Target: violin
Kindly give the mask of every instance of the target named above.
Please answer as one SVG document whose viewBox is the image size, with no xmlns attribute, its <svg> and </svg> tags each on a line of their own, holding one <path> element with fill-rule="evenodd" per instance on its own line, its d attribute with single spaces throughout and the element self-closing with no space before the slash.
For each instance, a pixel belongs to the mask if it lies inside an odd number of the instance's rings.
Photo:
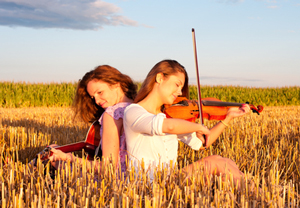
<svg viewBox="0 0 300 208">
<path fill-rule="evenodd" d="M 190 121 L 194 123 L 198 117 L 199 119 L 199 103 L 195 100 L 189 100 L 184 97 L 177 97 L 173 104 L 169 105 L 164 105 L 164 112 L 167 118 L 178 118 Z M 243 103 L 226 102 L 222 102 L 221 100 L 214 98 L 203 98 L 201 100 L 202 114 L 203 118 L 210 120 L 221 120 L 225 119 L 228 111 L 232 107 L 239 107 L 243 105 Z M 263 106 L 259 105 L 256 108 L 253 104 L 245 103 L 249 104 L 251 111 L 258 114 L 263 111 Z"/>
<path fill-rule="evenodd" d="M 190 101 L 186 98 L 177 98 L 183 100 L 176 100 L 172 105 L 168 106 L 164 106 L 165 110 L 164 111 L 167 117 L 180 118 L 191 121 L 195 122 L 197 117 L 202 125 L 204 124 L 203 118 L 206 118 L 210 120 L 214 119 L 217 120 L 221 120 L 225 119 L 228 111 L 230 107 L 238 107 L 244 105 L 240 103 L 235 103 L 223 102 L 215 98 L 207 98 L 203 99 L 201 98 L 200 83 L 200 78 L 198 66 L 197 53 L 196 44 L 195 31 L 192 27 L 193 44 L 194 48 L 194 52 L 196 71 L 197 83 L 198 103 L 195 101 Z M 263 106 L 257 106 L 249 105 L 253 112 L 259 113 L 263 110 Z M 206 148 L 207 141 L 205 135 L 203 135 L 205 141 L 203 145 Z"/>
</svg>

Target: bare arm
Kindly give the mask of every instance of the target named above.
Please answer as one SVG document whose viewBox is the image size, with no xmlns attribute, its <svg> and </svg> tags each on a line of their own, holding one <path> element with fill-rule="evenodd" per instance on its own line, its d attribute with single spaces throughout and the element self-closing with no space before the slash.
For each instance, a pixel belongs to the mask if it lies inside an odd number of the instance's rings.
<svg viewBox="0 0 300 208">
<path fill-rule="evenodd" d="M 207 141 L 206 147 L 208 147 L 214 143 L 227 126 L 225 125 L 229 125 L 230 121 L 237 117 L 243 116 L 244 115 L 250 112 L 250 108 L 249 105 L 246 104 L 241 107 L 237 109 L 238 108 L 230 108 L 230 109 L 227 113 L 226 117 L 223 121 L 224 123 L 221 122 L 221 121 L 217 123 L 214 127 L 210 129 L 210 136 L 208 140 Z M 202 149 L 204 149 L 203 147 Z"/>
<path fill-rule="evenodd" d="M 191 122 L 183 120 L 184 119 L 166 118 L 163 123 L 162 129 L 163 133 L 178 134 L 182 134 L 196 132 L 198 137 L 203 143 L 204 141 L 204 140 L 202 136 L 198 136 L 199 135 L 206 135 L 206 137 L 209 137 L 210 136 L 210 132 L 207 128 L 202 125 L 198 123 Z"/>
<path fill-rule="evenodd" d="M 102 152 L 104 160 L 108 161 L 106 160 L 112 159 L 112 160 L 115 165 L 118 163 L 119 159 L 119 140 L 121 133 L 123 125 L 123 119 L 114 120 L 109 114 L 105 113 L 104 112 L 103 119 L 103 125 L 102 146 Z"/>
<path fill-rule="evenodd" d="M 83 159 L 75 156 L 73 154 L 69 153 L 61 152 L 63 151 L 53 148 L 51 150 L 53 154 L 49 158 L 50 162 L 51 160 L 52 167 L 53 165 L 56 169 L 60 168 L 60 164 L 59 161 L 68 161 L 73 162 L 78 161 L 82 166 L 83 164 Z M 98 172 L 98 170 L 101 166 L 101 161 L 94 161 L 86 160 L 87 168 L 89 169 L 93 166 L 95 166 L 95 171 Z"/>
<path fill-rule="evenodd" d="M 107 161 L 111 158 L 114 164 L 117 165 L 119 158 L 119 136 L 120 136 L 123 125 L 123 123 L 122 119 L 116 120 L 113 119 L 109 114 L 105 113 L 104 112 L 103 119 L 103 125 L 102 146 L 102 152 L 104 161 Z M 53 152 L 53 155 L 49 158 L 53 165 L 57 168 L 58 168 L 56 163 L 55 162 L 60 160 L 63 161 L 68 161 L 75 162 L 76 160 L 82 164 L 82 159 L 74 156 L 72 154 L 68 154 L 54 148 L 50 150 Z M 101 165 L 101 162 L 97 161 L 88 161 L 87 159 L 88 168 L 92 167 L 93 164 L 95 167 L 96 172 Z"/>
</svg>

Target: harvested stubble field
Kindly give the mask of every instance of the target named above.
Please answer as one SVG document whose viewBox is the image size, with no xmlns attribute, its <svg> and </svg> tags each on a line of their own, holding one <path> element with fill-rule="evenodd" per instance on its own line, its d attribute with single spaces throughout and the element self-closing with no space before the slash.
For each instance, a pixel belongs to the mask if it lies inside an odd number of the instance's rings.
<svg viewBox="0 0 300 208">
<path fill-rule="evenodd" d="M 48 144 L 55 143 L 61 145 L 83 140 L 88 129 L 88 125 L 72 120 L 72 111 L 68 108 L 0 108 L 0 151 L 1 155 L 0 174 L 0 198 L 2 207 L 300 207 L 300 160 L 299 156 L 300 148 L 300 106 L 290 106 L 286 107 L 266 107 L 260 116 L 253 114 L 234 120 L 212 147 L 205 151 L 192 151 L 181 143 L 178 153 L 178 166 L 168 175 L 165 171 L 157 172 L 155 180 L 151 184 L 144 172 L 139 172 L 137 177 L 133 177 L 134 173 L 128 174 L 127 180 L 119 180 L 111 167 L 102 167 L 102 174 L 97 176 L 92 169 L 85 167 L 79 169 L 75 163 L 71 170 L 68 164 L 65 169 L 56 172 L 54 182 L 50 177 L 46 167 L 39 163 L 36 170 L 30 171 L 26 164 L 30 160 Z M 204 176 L 203 172 L 196 172 L 186 181 L 179 169 L 182 166 L 207 156 L 214 154 L 229 158 L 235 161 L 247 177 L 241 181 L 239 190 L 233 184 L 230 176 L 225 176 L 226 180 L 222 181 L 220 177 L 208 178 Z M 215 121 L 205 121 L 206 126 L 212 126 Z"/>
</svg>

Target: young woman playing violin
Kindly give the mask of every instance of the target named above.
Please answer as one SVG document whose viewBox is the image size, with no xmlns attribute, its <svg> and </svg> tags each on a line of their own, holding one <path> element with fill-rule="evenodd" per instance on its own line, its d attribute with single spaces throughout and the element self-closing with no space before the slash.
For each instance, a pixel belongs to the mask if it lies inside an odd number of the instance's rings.
<svg viewBox="0 0 300 208">
<path fill-rule="evenodd" d="M 137 86 L 133 82 L 129 76 L 123 74 L 113 67 L 106 65 L 102 65 L 87 73 L 83 77 L 79 82 L 73 104 L 75 116 L 79 115 L 83 121 L 88 122 L 98 120 L 101 126 L 100 130 L 102 154 L 102 158 L 112 160 L 115 164 L 116 169 L 120 164 L 122 173 L 126 172 L 126 164 L 125 160 L 127 154 L 126 149 L 125 136 L 123 128 L 123 116 L 124 110 L 128 105 L 132 103 L 136 95 Z M 73 162 L 76 160 L 82 162 L 81 158 L 77 158 L 69 153 L 65 153 L 54 148 L 50 148 L 53 153 L 49 158 L 54 167 L 58 168 L 60 161 L 69 161 Z M 96 161 L 87 161 L 92 165 L 98 166 L 100 163 Z M 55 145 L 50 145 L 51 147 L 55 147 Z M 95 168 L 96 171 L 99 168 Z"/>
<path fill-rule="evenodd" d="M 230 109 L 227 114 L 225 119 L 214 126 L 213 128 L 209 129 L 200 124 L 187 121 L 182 119 L 168 118 L 162 112 L 162 108 L 164 104 L 172 104 L 178 96 L 188 96 L 188 76 L 184 67 L 174 60 L 163 60 L 155 65 L 150 71 L 142 85 L 133 103 L 125 109 L 123 122 L 126 136 L 127 149 L 129 153 L 129 164 L 133 164 L 138 172 L 140 163 L 143 159 L 145 165 L 145 169 L 150 171 L 150 179 L 153 180 L 153 173 L 154 167 L 157 167 L 159 163 L 163 163 L 164 167 L 171 165 L 171 160 L 174 164 L 177 160 L 178 139 L 196 150 L 203 149 L 204 138 L 204 134 L 206 138 L 206 148 L 213 144 L 232 119 L 246 114 L 251 110 L 247 104 L 237 109 Z M 194 168 L 204 166 L 204 170 L 209 174 L 213 174 L 222 175 L 230 173 L 232 174 L 235 182 L 237 182 L 243 174 L 233 160 L 216 155 L 211 155 L 183 168 L 188 176 Z"/>
</svg>

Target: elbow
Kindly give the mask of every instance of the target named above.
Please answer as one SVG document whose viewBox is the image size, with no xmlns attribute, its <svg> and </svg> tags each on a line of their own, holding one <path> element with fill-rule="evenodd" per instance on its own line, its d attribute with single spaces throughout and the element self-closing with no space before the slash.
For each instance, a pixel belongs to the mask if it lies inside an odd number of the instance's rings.
<svg viewBox="0 0 300 208">
<path fill-rule="evenodd" d="M 174 133 L 175 127 L 173 123 L 168 121 L 170 119 L 165 119 L 163 125 L 163 133 Z"/>
<path fill-rule="evenodd" d="M 171 125 L 169 126 L 168 126 L 167 130 L 168 132 L 166 133 L 173 133 L 175 128 L 173 127 L 175 126 Z"/>
</svg>

